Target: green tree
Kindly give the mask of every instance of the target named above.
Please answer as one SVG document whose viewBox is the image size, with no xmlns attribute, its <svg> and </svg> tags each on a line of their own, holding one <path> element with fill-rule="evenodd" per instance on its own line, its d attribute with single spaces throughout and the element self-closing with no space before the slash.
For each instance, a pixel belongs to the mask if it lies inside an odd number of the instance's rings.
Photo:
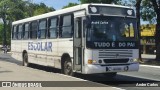
<svg viewBox="0 0 160 90">
<path fill-rule="evenodd" d="M 70 3 L 72 2 L 68 3 L 68 5 L 62 7 L 64 8 L 62 9 L 66 8 L 78 5 L 77 3 Z"/>
<path fill-rule="evenodd" d="M 26 4 L 22 5 L 24 6 L 24 10 L 23 8 L 24 12 L 23 13 L 26 19 L 26 17 L 30 17 L 42 14 L 47 13 L 52 11 L 56 11 L 55 10 L 53 7 L 49 7 L 47 6 L 43 3 L 38 4 L 30 2 L 32 1 L 30 0 L 25 0 L 27 1 L 20 0 L 22 1 Z"/>
<path fill-rule="evenodd" d="M 7 26 L 13 18 L 15 15 L 16 17 L 16 18 L 20 19 L 23 15 L 23 13 L 22 8 L 19 7 L 21 3 L 22 2 L 19 2 L 23 0 L 0 0 L 0 18 L 2 18 L 3 24 L 3 45 L 7 44 L 6 39 L 6 34 Z M 22 4 L 21 6 L 23 6 Z"/>
<path fill-rule="evenodd" d="M 148 21 L 150 23 L 155 23 L 155 20 L 156 14 L 154 10 L 153 6 L 150 1 L 152 0 L 142 0 L 141 5 L 143 8 L 140 9 L 141 13 L 141 17 L 144 21 Z"/>
<path fill-rule="evenodd" d="M 3 33 L 2 35 L 3 31 L 3 24 L 0 24 L 0 46 L 2 43 L 2 39 Z"/>
<path fill-rule="evenodd" d="M 10 38 L 11 34 L 10 36 L 11 30 L 11 25 L 13 21 L 19 20 L 27 17 L 31 17 L 32 16 L 41 14 L 46 13 L 52 11 L 54 11 L 54 8 L 48 7 L 43 3 L 37 4 L 30 3 L 29 1 L 23 0 L 0 0 L 0 18 L 2 18 L 3 26 L 3 32 L 1 33 L 4 33 L 0 36 L 3 38 L 2 42 L 3 40 L 3 45 L 8 44 L 6 43 L 10 43 L 10 39 L 11 37 Z"/>
<path fill-rule="evenodd" d="M 47 13 L 53 11 L 55 11 L 55 9 L 51 7 L 46 6 L 44 3 L 39 3 L 41 4 L 33 4 L 34 11 L 33 12 L 33 16 L 42 14 Z"/>
</svg>

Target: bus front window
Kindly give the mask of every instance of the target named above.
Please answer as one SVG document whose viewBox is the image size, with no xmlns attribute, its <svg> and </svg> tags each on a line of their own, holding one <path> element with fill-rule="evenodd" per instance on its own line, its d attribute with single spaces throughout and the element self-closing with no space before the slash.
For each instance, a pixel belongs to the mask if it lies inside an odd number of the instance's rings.
<svg viewBox="0 0 160 90">
<path fill-rule="evenodd" d="M 137 39 L 137 32 L 138 34 L 136 27 L 136 19 L 134 18 L 115 17 L 99 16 L 95 17 L 97 16 L 92 16 L 91 19 L 91 27 L 87 29 L 87 34 L 86 39 L 87 39 L 86 41 L 87 47 L 92 48 L 96 47 L 94 46 L 93 46 L 95 42 L 103 43 L 112 42 L 118 43 L 119 42 L 135 42 L 139 41 Z"/>
<path fill-rule="evenodd" d="M 131 18 L 127 18 L 115 17 L 102 17 L 98 19 L 99 18 L 93 18 L 92 16 L 91 23 L 91 28 L 87 30 L 87 41 L 93 41 L 91 42 L 98 41 L 135 41 L 136 39 L 136 20 Z"/>
</svg>

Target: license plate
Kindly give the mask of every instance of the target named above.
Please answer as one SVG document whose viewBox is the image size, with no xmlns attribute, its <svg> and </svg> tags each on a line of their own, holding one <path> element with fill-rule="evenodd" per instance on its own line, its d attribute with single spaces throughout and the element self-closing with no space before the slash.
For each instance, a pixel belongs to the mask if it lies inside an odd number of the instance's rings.
<svg viewBox="0 0 160 90">
<path fill-rule="evenodd" d="M 119 67 L 114 67 L 113 70 L 116 71 L 120 71 L 123 70 Z"/>
</svg>

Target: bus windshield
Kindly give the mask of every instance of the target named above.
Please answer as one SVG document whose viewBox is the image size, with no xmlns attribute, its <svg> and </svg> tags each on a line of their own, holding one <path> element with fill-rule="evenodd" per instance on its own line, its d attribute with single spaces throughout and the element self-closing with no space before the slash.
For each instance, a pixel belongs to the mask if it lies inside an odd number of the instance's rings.
<svg viewBox="0 0 160 90">
<path fill-rule="evenodd" d="M 96 40 L 96 42 L 113 41 L 136 41 L 137 34 L 135 33 L 137 33 L 136 28 L 136 19 L 132 18 L 124 17 L 126 18 L 122 17 L 114 17 L 102 16 L 104 17 L 100 16 L 91 16 L 91 26 L 87 31 L 87 41 L 91 42 L 95 42 Z"/>
<path fill-rule="evenodd" d="M 138 40 L 137 32 L 138 34 L 136 27 L 136 20 L 135 18 L 123 17 L 119 17 L 97 16 L 91 16 L 90 23 L 90 28 L 87 29 L 86 44 L 88 48 L 106 48 L 129 48 L 129 49 L 133 48 L 137 48 Z"/>
</svg>

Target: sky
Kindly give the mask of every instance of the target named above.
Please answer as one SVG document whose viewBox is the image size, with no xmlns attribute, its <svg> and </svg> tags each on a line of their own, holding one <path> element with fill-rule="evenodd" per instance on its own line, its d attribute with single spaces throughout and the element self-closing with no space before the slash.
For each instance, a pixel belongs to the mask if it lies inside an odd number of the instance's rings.
<svg viewBox="0 0 160 90">
<path fill-rule="evenodd" d="M 52 7 L 57 10 L 61 9 L 63 6 L 68 5 L 69 2 L 76 3 L 81 3 L 77 0 L 30 0 L 34 3 L 41 3 L 42 2 L 46 4 L 47 6 Z"/>
</svg>

